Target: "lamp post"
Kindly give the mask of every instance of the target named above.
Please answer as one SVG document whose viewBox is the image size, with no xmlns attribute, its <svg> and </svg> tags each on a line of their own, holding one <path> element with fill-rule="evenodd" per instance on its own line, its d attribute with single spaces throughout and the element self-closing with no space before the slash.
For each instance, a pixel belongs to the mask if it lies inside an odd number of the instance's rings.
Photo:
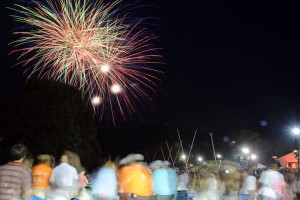
<svg viewBox="0 0 300 200">
<path fill-rule="evenodd" d="M 246 167 L 248 170 L 248 162 L 249 158 L 248 155 L 250 152 L 249 148 L 245 147 L 244 148 L 243 146 L 242 151 L 246 156 L 245 155 L 246 159 Z"/>
<path fill-rule="evenodd" d="M 256 154 L 251 154 L 250 158 L 251 160 L 251 166 L 252 168 L 255 163 L 256 165 L 256 162 L 255 162 L 257 158 Z"/>
<path fill-rule="evenodd" d="M 216 154 L 217 160 L 218 158 L 221 165 L 221 161 L 222 155 L 221 154 L 217 154 L 217 156 Z"/>
<path fill-rule="evenodd" d="M 297 127 L 296 127 L 292 129 L 292 133 L 298 137 L 298 155 L 300 150 L 300 129 Z M 299 163 L 300 159 L 299 161 L 299 155 L 298 156 L 297 160 L 298 162 L 298 167 L 297 165 L 298 169 L 298 173 L 300 173 L 299 165 L 300 161 Z"/>
</svg>

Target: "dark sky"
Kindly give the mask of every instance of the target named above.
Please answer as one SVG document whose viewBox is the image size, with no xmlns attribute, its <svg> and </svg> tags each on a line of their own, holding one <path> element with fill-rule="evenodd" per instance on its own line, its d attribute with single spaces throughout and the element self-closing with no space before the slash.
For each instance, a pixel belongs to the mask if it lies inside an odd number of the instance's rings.
<svg viewBox="0 0 300 200">
<path fill-rule="evenodd" d="M 300 18 L 299 5 L 293 1 L 261 0 L 197 0 L 189 1 L 167 0 L 140 0 L 137 4 L 153 6 L 141 9 L 139 14 L 160 19 L 154 22 L 160 26 L 153 30 L 161 39 L 166 64 L 162 68 L 165 73 L 159 85 L 158 93 L 152 95 L 151 107 L 139 112 L 142 119 L 142 125 L 135 125 L 140 122 L 130 122 L 132 128 L 122 128 L 123 123 L 117 128 L 103 130 L 106 139 L 115 131 L 125 135 L 133 132 L 137 134 L 150 134 L 150 130 L 159 132 L 161 138 L 172 138 L 177 137 L 176 128 L 182 130 L 185 139 L 191 141 L 195 129 L 201 130 L 197 140 L 206 140 L 208 132 L 214 132 L 219 139 L 233 130 L 248 129 L 259 132 L 265 137 L 275 140 L 280 140 L 288 135 L 287 127 L 292 123 L 300 122 L 300 73 L 298 69 L 300 65 L 299 57 L 300 53 Z M 2 87 L 0 103 L 4 106 L 6 101 L 22 88 L 24 84 L 24 78 L 22 74 L 22 67 L 12 69 L 11 65 L 15 62 L 15 56 L 7 56 L 10 49 L 7 44 L 11 41 L 11 34 L 18 25 L 8 16 L 9 12 L 5 7 L 13 4 L 14 0 L 5 0 L 1 3 L 1 54 L 0 83 Z M 262 120 L 267 121 L 267 127 L 259 125 Z M 152 127 L 164 127 L 159 131 Z"/>
</svg>

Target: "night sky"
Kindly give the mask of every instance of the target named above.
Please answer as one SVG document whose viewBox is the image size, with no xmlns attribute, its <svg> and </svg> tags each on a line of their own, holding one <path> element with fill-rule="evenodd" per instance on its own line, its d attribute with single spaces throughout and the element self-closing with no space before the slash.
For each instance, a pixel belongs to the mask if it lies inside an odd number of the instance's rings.
<svg viewBox="0 0 300 200">
<path fill-rule="evenodd" d="M 263 137 L 277 141 L 288 140 L 292 141 L 287 130 L 291 124 L 300 122 L 300 73 L 298 69 L 300 65 L 299 57 L 300 53 L 300 18 L 299 5 L 292 2 L 272 0 L 206 0 L 202 1 L 154 0 L 142 0 L 135 3 L 137 5 L 151 5 L 140 9 L 141 17 L 149 16 L 155 18 L 154 23 L 158 25 L 153 31 L 159 36 L 166 64 L 161 67 L 164 72 L 157 94 L 153 94 L 149 102 L 140 112 L 140 118 L 123 123 L 114 128 L 100 128 L 102 140 L 110 140 L 117 135 L 123 138 L 140 137 L 136 140 L 143 140 L 143 134 L 150 138 L 149 134 L 158 135 L 160 139 L 174 140 L 177 136 L 176 129 L 179 128 L 185 141 L 191 141 L 195 129 L 199 130 L 196 144 L 205 141 L 209 144 L 208 132 L 213 132 L 218 140 L 233 130 L 247 129 L 259 132 Z M 11 40 L 12 31 L 20 26 L 9 17 L 10 11 L 4 7 L 13 5 L 14 0 L 5 0 L 1 3 L 1 55 L 0 82 L 2 87 L 0 103 L 3 107 L 25 84 L 22 67 L 10 68 L 15 62 L 15 57 L 6 55 L 12 49 L 8 45 Z M 104 143 L 105 152 L 124 150 L 120 147 L 112 147 L 110 143 Z M 220 149 L 223 142 L 216 141 Z M 152 141 L 146 141 L 147 146 Z"/>
</svg>

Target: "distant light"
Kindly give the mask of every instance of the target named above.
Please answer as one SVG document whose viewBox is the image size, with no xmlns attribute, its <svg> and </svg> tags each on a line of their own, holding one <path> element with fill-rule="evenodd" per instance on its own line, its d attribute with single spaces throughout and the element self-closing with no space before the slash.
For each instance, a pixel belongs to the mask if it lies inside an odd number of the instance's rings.
<svg viewBox="0 0 300 200">
<path fill-rule="evenodd" d="M 101 65 L 101 71 L 105 73 L 109 72 L 110 70 L 110 66 L 106 64 L 102 64 L 104 65 Z"/>
<path fill-rule="evenodd" d="M 186 155 L 184 154 L 182 154 L 181 157 L 184 161 L 186 159 Z"/>
<path fill-rule="evenodd" d="M 268 124 L 268 122 L 264 120 L 262 120 L 261 122 L 260 120 L 260 125 L 264 127 L 266 127 Z"/>
<path fill-rule="evenodd" d="M 230 137 L 224 136 L 223 139 L 224 142 L 229 142 L 230 139 L 228 138 Z"/>
<path fill-rule="evenodd" d="M 292 129 L 292 133 L 296 135 L 299 135 L 300 133 L 300 129 L 297 127 L 296 127 Z"/>
<path fill-rule="evenodd" d="M 198 161 L 201 162 L 203 161 L 203 158 L 202 157 L 198 157 Z"/>
<path fill-rule="evenodd" d="M 229 170 L 225 170 L 225 173 L 228 174 L 229 172 Z"/>
<path fill-rule="evenodd" d="M 222 155 L 220 154 L 215 155 L 218 157 L 216 158 L 222 158 Z"/>
<path fill-rule="evenodd" d="M 121 92 L 121 87 L 119 86 L 121 85 L 115 84 L 111 86 L 111 89 L 112 93 L 116 94 L 120 92 Z"/>
<path fill-rule="evenodd" d="M 243 146 L 242 151 L 244 154 L 248 154 L 250 152 L 249 148 L 245 147 L 244 148 Z"/>
<path fill-rule="evenodd" d="M 101 103 L 102 99 L 98 96 L 94 96 L 92 99 L 92 104 L 95 105 L 99 105 Z"/>
<path fill-rule="evenodd" d="M 253 155 L 252 153 L 251 158 L 253 160 L 257 159 L 257 157 L 254 153 Z"/>
</svg>

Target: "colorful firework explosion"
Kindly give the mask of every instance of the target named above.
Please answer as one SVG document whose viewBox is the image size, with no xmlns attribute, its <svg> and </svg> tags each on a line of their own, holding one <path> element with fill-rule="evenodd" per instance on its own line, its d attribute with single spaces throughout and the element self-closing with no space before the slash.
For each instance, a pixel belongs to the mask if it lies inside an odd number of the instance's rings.
<svg viewBox="0 0 300 200">
<path fill-rule="evenodd" d="M 124 119 L 127 113 L 131 114 L 135 112 L 135 102 L 140 102 L 141 98 L 147 96 L 147 91 L 151 90 L 155 92 L 155 84 L 156 76 L 160 71 L 149 67 L 155 64 L 159 64 L 161 59 L 158 49 L 151 44 L 156 38 L 153 34 L 149 34 L 144 28 L 140 28 L 141 20 L 135 20 L 128 22 L 131 18 L 120 15 L 118 7 L 120 0 L 105 4 L 102 0 L 95 3 L 89 0 L 46 0 L 43 4 L 37 1 L 33 1 L 31 5 L 27 7 L 17 4 L 12 8 L 17 14 L 12 16 L 15 20 L 26 25 L 25 31 L 14 32 L 21 37 L 13 42 L 15 49 L 12 53 L 17 52 L 21 52 L 20 61 L 17 65 L 21 64 L 28 66 L 25 73 L 30 77 L 35 74 L 40 78 L 46 78 L 63 82 L 81 90 L 86 97 L 90 100 L 95 96 L 99 98 L 96 102 L 101 102 L 101 117 L 106 109 L 115 121 L 114 112 L 118 109 Z M 99 104 L 92 103 L 95 106 Z"/>
</svg>

